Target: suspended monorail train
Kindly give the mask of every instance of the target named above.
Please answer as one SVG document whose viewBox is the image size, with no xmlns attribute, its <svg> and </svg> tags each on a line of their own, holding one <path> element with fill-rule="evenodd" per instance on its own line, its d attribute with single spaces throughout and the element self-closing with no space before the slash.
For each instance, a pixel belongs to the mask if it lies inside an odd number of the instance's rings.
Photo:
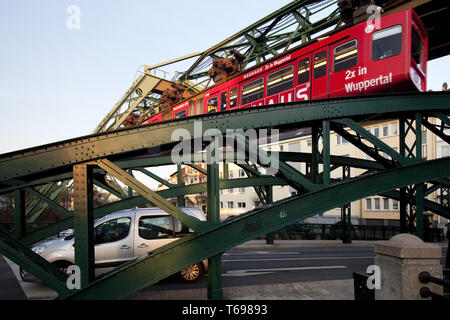
<svg viewBox="0 0 450 320">
<path fill-rule="evenodd" d="M 289 102 L 391 92 L 426 91 L 428 39 L 427 32 L 415 11 L 412 9 L 385 16 L 369 22 L 364 22 L 319 39 L 306 46 L 300 46 L 246 70 L 225 82 L 208 88 L 197 94 L 148 119 L 144 124 L 196 115 Z"/>
</svg>

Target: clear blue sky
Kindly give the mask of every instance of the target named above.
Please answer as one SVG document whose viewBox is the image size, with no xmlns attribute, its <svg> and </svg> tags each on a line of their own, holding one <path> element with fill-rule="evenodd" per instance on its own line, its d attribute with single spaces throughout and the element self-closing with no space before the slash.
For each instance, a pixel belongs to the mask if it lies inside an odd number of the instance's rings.
<svg viewBox="0 0 450 320">
<path fill-rule="evenodd" d="M 290 0 L 252 0 L 206 1 L 194 0 L 188 1 L 174 0 L 165 2 L 136 0 L 131 1 L 81 0 L 12 0 L 0 2 L 0 114 L 2 121 L 0 128 L 0 153 L 7 152 L 84 135 L 90 133 L 130 86 L 140 65 L 151 65 L 190 53 L 206 49 L 288 3 Z M 429 63 L 429 88 L 439 91 L 444 80 L 450 83 L 450 58 L 446 57 Z M 66 11 L 71 4 L 81 7 L 81 30 L 70 30 L 65 26 L 69 15 Z"/>
</svg>

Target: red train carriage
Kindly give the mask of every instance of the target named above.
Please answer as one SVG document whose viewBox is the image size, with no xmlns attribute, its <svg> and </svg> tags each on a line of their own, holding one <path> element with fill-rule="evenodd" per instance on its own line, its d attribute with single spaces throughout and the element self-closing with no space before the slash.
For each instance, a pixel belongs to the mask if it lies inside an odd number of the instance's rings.
<svg viewBox="0 0 450 320">
<path fill-rule="evenodd" d="M 274 58 L 241 73 L 231 80 L 208 89 L 173 107 L 171 113 L 159 114 L 146 121 L 148 123 L 208 113 L 287 102 L 368 94 L 383 92 L 426 91 L 426 77 L 428 42 L 427 33 L 417 14 L 412 9 L 379 18 L 378 24 L 362 23 L 338 32 L 299 49 L 294 49 L 282 56 Z"/>
</svg>

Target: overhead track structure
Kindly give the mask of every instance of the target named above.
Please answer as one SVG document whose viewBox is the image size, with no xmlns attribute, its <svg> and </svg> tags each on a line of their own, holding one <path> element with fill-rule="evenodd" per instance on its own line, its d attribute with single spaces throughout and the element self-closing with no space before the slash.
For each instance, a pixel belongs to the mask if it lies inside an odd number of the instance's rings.
<svg viewBox="0 0 450 320">
<path fill-rule="evenodd" d="M 283 104 L 218 113 L 96 134 L 6 154 L 0 155 L 0 194 L 16 192 L 17 198 L 15 233 L 0 227 L 0 253 L 17 263 L 56 290 L 61 299 L 100 299 L 123 298 L 142 288 L 152 284 L 200 260 L 215 257 L 235 246 L 262 235 L 273 232 L 298 221 L 366 197 L 377 195 L 401 200 L 404 206 L 414 207 L 415 213 L 408 217 L 408 226 L 421 236 L 422 230 L 420 218 L 424 209 L 450 219 L 450 209 L 425 197 L 437 188 L 450 186 L 450 158 L 432 160 L 424 159 L 414 152 L 410 154 L 392 149 L 358 124 L 363 122 L 402 119 L 422 125 L 414 125 L 415 130 L 399 136 L 399 140 L 420 142 L 423 125 L 434 127 L 433 133 L 448 142 L 450 125 L 450 95 L 443 93 L 423 93 L 345 98 Z M 118 210 L 150 204 L 157 205 L 190 227 L 194 233 L 155 251 L 148 257 L 142 257 L 124 264 L 100 279 L 86 278 L 80 291 L 69 291 L 64 285 L 65 278 L 51 265 L 28 249 L 29 245 L 73 226 L 79 240 L 75 247 L 76 257 L 88 257 L 94 245 L 88 240 L 94 231 L 89 227 L 94 219 Z M 235 152 L 218 152 L 218 160 L 237 164 L 252 173 L 248 177 L 236 179 L 220 179 L 210 167 L 206 172 L 208 182 L 184 186 L 167 184 L 168 189 L 156 192 L 151 190 L 129 173 L 144 168 L 175 164 L 170 153 L 179 142 L 172 139 L 172 133 L 177 129 L 196 137 L 199 122 L 204 141 L 211 141 L 206 130 L 214 129 L 225 137 L 229 129 L 280 129 L 311 128 L 311 132 L 321 134 L 311 153 L 286 152 L 266 153 L 255 142 L 238 135 L 234 141 L 246 151 L 246 163 L 239 163 Z M 172 205 L 167 199 L 203 192 L 218 194 L 217 190 L 238 187 L 263 187 L 262 197 L 266 198 L 265 205 L 223 222 L 217 221 L 201 222 L 191 218 Z M 32 233 L 16 232 L 24 229 L 22 218 L 27 208 L 22 201 L 24 194 L 38 186 L 74 178 L 75 212 L 67 212 L 67 219 L 50 225 Z M 94 208 L 89 201 L 93 181 L 107 173 L 137 192 L 109 204 Z M 341 135 L 375 161 L 330 155 L 330 138 L 333 131 Z M 299 192 L 295 195 L 273 203 L 268 193 L 271 187 L 289 185 Z M 93 260 L 77 258 L 76 263 L 85 275 L 92 274 Z M 280 169 L 272 174 L 265 173 L 262 169 L 269 158 Z M 289 163 L 307 163 L 308 172 L 295 170 Z M 260 157 L 253 165 L 246 164 L 254 150 Z M 336 172 L 340 168 L 350 168 L 349 173 L 342 176 Z M 215 274 L 213 283 L 220 283 L 220 275 Z M 202 149 L 208 152 L 208 143 L 202 143 Z M 413 192 L 402 194 L 404 188 L 411 188 Z"/>
<path fill-rule="evenodd" d="M 170 87 L 175 82 L 180 82 L 187 86 L 193 92 L 197 92 L 212 84 L 208 77 L 208 70 L 211 66 L 213 59 L 220 57 L 226 57 L 230 50 L 237 50 L 246 56 L 243 69 L 265 61 L 265 60 L 299 46 L 308 45 L 327 34 L 350 26 L 353 22 L 343 23 L 338 5 L 340 1 L 336 0 L 295 0 L 283 7 L 208 49 L 202 52 L 197 52 L 150 66 L 144 66 L 143 70 L 139 70 L 139 75 L 122 97 L 98 124 L 92 133 L 100 133 L 136 125 L 161 112 L 163 107 L 159 99 L 163 91 Z M 447 17 L 449 13 L 449 5 L 444 1 L 415 0 L 411 1 L 400 0 L 382 1 L 352 1 L 356 3 L 375 4 L 383 6 L 383 14 L 389 14 L 397 11 L 415 8 L 424 24 L 429 35 L 429 60 L 438 58 L 450 53 L 450 45 L 447 32 L 450 28 L 450 21 Z M 70 181 L 65 181 L 64 185 L 54 186 L 49 185 L 37 191 L 50 201 L 44 202 L 36 197 L 31 200 L 33 204 L 27 205 L 27 221 L 34 222 L 44 213 L 51 201 L 55 201 L 64 192 L 70 192 L 72 186 Z M 164 72 L 161 68 L 169 65 L 179 63 L 186 60 L 193 62 L 185 71 L 176 73 L 174 77 L 169 80 L 157 76 L 158 71 Z M 111 179 L 111 184 L 115 186 L 114 191 L 122 196 L 120 188 L 115 179 Z M 102 186 L 111 190 L 111 186 L 102 183 Z M 100 181 L 96 181 L 96 185 L 100 187 Z"/>
</svg>

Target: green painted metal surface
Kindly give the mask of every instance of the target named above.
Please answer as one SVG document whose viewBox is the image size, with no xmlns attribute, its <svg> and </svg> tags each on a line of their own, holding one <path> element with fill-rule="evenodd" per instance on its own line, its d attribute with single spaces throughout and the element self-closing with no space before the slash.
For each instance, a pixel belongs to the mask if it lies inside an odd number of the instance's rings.
<svg viewBox="0 0 450 320">
<path fill-rule="evenodd" d="M 450 158 L 445 158 L 388 170 L 375 175 L 366 176 L 344 181 L 318 191 L 276 202 L 271 207 L 253 211 L 247 213 L 216 226 L 212 226 L 210 230 L 184 238 L 157 250 L 154 254 L 146 258 L 142 258 L 127 264 L 101 279 L 94 282 L 89 288 L 82 290 L 67 298 L 76 299 L 101 299 L 122 298 L 198 261 L 221 253 L 237 245 L 271 231 L 276 230 L 291 224 L 300 219 L 306 218 L 361 198 L 395 189 L 403 186 L 421 183 L 428 180 L 450 175 Z M 183 258 L 179 257 L 182 251 Z"/>
</svg>

